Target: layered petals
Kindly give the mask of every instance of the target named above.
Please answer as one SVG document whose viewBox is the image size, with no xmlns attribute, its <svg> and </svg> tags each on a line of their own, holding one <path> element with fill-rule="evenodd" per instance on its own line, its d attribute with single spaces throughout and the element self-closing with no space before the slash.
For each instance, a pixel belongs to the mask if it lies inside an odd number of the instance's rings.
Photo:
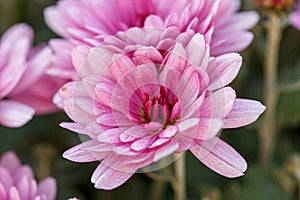
<svg viewBox="0 0 300 200">
<path fill-rule="evenodd" d="M 253 11 L 249 11 L 239 12 L 240 6 L 240 0 L 218 0 L 214 1 L 194 0 L 129 0 L 125 3 L 120 1 L 92 0 L 87 1 L 83 0 L 76 1 L 72 0 L 60 0 L 56 5 L 46 8 L 44 13 L 46 23 L 54 32 L 63 37 L 66 42 L 59 42 L 55 39 L 50 42 L 57 59 L 51 71 L 61 72 L 61 76 L 69 75 L 70 79 L 74 73 L 74 68 L 70 59 L 70 54 L 57 54 L 61 49 L 66 50 L 73 45 L 86 45 L 92 47 L 96 47 L 100 45 L 107 36 L 116 34 L 120 31 L 125 31 L 133 27 L 149 27 L 158 29 L 177 26 L 182 33 L 189 30 L 202 34 L 207 44 L 211 46 L 211 55 L 215 56 L 232 52 L 239 52 L 245 49 L 253 41 L 253 34 L 248 31 L 258 22 L 259 18 L 258 14 Z M 141 39 L 140 44 L 148 38 L 135 34 Z M 71 70 L 73 66 L 73 73 Z"/>
<path fill-rule="evenodd" d="M 44 45 L 33 48 L 31 46 L 33 38 L 33 31 L 31 27 L 25 24 L 16 24 L 10 28 L 2 35 L 0 43 L 0 57 L 2 58 L 0 62 L 0 102 L 1 106 L 0 113 L 0 124 L 9 127 L 19 127 L 24 125 L 31 119 L 34 114 L 47 114 L 58 110 L 52 102 L 52 98 L 57 91 L 65 82 L 66 80 L 56 79 L 46 74 L 46 71 L 52 61 L 52 54 L 50 48 Z"/>
<path fill-rule="evenodd" d="M 30 167 L 26 165 L 21 165 L 20 161 L 14 152 L 10 151 L 5 153 L 1 156 L 0 163 L 0 199 L 19 200 L 37 199 L 50 200 L 54 200 L 56 197 L 56 180 L 51 177 L 48 177 L 44 179 L 38 184 L 34 178 L 33 173 Z"/>
<path fill-rule="evenodd" d="M 71 161 L 82 162 L 102 161 L 94 173 L 91 180 L 95 187 L 101 189 L 113 189 L 124 183 L 138 170 L 167 157 L 171 158 L 173 153 L 181 153 L 190 149 L 200 161 L 216 172 L 228 177 L 235 177 L 243 175 L 247 165 L 244 159 L 230 146 L 217 137 L 223 128 L 233 128 L 243 126 L 256 120 L 263 111 L 265 107 L 258 102 L 249 100 L 237 99 L 235 91 L 227 85 L 231 83 L 237 74 L 241 64 L 241 58 L 238 54 L 230 53 L 220 56 L 210 56 L 209 47 L 205 41 L 205 36 L 191 31 L 182 33 L 174 27 L 165 29 L 143 28 L 134 27 L 124 32 L 120 32 L 115 36 L 105 38 L 102 45 L 96 48 L 91 48 L 85 59 L 74 60 L 81 65 L 81 72 L 78 80 L 67 84 L 61 88 L 59 95 L 65 111 L 74 122 L 62 123 L 62 127 L 89 136 L 89 140 L 66 151 L 63 156 Z"/>
</svg>

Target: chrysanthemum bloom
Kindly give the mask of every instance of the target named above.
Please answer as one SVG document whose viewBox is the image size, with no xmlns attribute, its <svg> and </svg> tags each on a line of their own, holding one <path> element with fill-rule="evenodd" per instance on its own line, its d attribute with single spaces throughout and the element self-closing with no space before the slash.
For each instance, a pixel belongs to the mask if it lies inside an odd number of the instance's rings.
<svg viewBox="0 0 300 200">
<path fill-rule="evenodd" d="M 55 81 L 49 76 L 45 74 L 45 70 L 50 63 L 52 58 L 51 50 L 47 46 L 41 47 L 31 48 L 31 44 L 33 39 L 33 32 L 32 28 L 25 24 L 17 24 L 8 29 L 2 36 L 0 43 L 0 114 L 0 125 L 11 127 L 20 127 L 29 121 L 35 113 L 38 114 L 43 114 L 51 112 L 57 109 L 52 103 L 52 97 L 63 83 L 58 77 Z"/>
<path fill-rule="evenodd" d="M 182 33 L 175 28 L 169 28 L 164 30 L 132 28 L 125 32 L 121 32 L 115 36 L 108 37 L 100 47 L 91 49 L 86 60 L 81 60 L 87 52 L 79 46 L 73 53 L 73 62 L 78 70 L 79 80 L 67 84 L 61 89 L 60 96 L 63 101 L 65 111 L 74 122 L 61 123 L 63 127 L 88 136 L 89 140 L 66 151 L 63 156 L 72 161 L 81 162 L 102 161 L 95 171 L 91 179 L 96 188 L 112 189 L 122 184 L 134 174 L 136 170 L 159 160 L 175 152 L 179 153 L 189 150 L 203 163 L 216 172 L 228 177 L 240 177 L 246 169 L 247 165 L 243 158 L 230 146 L 216 136 L 222 128 L 231 128 L 240 127 L 255 121 L 266 108 L 257 101 L 236 98 L 235 91 L 230 87 L 226 86 L 234 79 L 238 72 L 241 64 L 241 58 L 238 54 L 232 53 L 216 57 L 209 57 L 209 47 L 205 43 L 204 36 L 200 34 L 195 34 L 191 31 Z"/>
<path fill-rule="evenodd" d="M 290 20 L 290 24 L 296 28 L 296 29 L 300 30 L 300 1 L 298 0 L 298 3 L 297 3 L 295 11 L 291 13 Z"/>
<path fill-rule="evenodd" d="M 211 55 L 220 55 L 226 53 L 243 51 L 251 42 L 254 36 L 248 30 L 256 24 L 259 18 L 257 14 L 253 11 L 243 12 L 238 12 L 240 5 L 240 0 L 135 0 L 128 0 L 124 1 L 116 0 L 60 0 L 56 6 L 51 6 L 45 10 L 45 16 L 46 22 L 51 29 L 59 35 L 66 39 L 67 43 L 63 41 L 56 40 L 51 43 L 58 60 L 68 60 L 68 58 L 62 58 L 67 55 L 59 53 L 62 48 L 67 52 L 72 45 L 85 44 L 92 46 L 97 46 L 101 43 L 103 35 L 113 35 L 120 31 L 124 31 L 132 27 L 154 27 L 158 28 L 174 26 L 178 27 L 182 31 L 190 29 L 205 35 L 206 42 L 210 44 L 211 48 Z M 57 75 L 72 75 L 71 71 L 72 67 L 71 62 L 62 62 L 58 65 L 53 66 L 53 71 L 58 71 Z M 67 71 L 61 74 L 61 70 Z"/>
<path fill-rule="evenodd" d="M 0 162 L 0 199 L 3 200 L 54 200 L 56 196 L 56 182 L 54 178 L 48 177 L 44 179 L 38 184 L 34 178 L 34 175 L 32 170 L 29 166 L 25 165 L 21 165 L 20 161 L 14 152 L 7 152 L 2 155 Z"/>
</svg>

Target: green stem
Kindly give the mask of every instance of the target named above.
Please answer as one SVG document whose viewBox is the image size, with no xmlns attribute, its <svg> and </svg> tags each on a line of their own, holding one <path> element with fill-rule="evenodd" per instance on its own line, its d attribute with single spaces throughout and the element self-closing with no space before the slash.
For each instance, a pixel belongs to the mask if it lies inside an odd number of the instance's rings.
<svg viewBox="0 0 300 200">
<path fill-rule="evenodd" d="M 280 17 L 274 13 L 270 13 L 268 17 L 267 27 L 267 44 L 265 57 L 264 70 L 264 103 L 267 108 L 264 114 L 263 122 L 262 122 L 259 135 L 260 135 L 260 162 L 263 167 L 268 166 L 272 158 L 274 152 L 276 133 L 276 122 L 278 98 L 279 92 L 277 88 L 278 76 L 278 61 L 279 49 L 281 38 L 282 31 Z"/>
<path fill-rule="evenodd" d="M 173 187 L 175 194 L 175 200 L 185 200 L 186 198 L 186 179 L 185 172 L 186 174 L 185 159 L 185 154 L 182 154 L 175 162 L 174 164 L 175 168 L 175 177 L 177 181 L 176 180 L 176 185 L 173 185 Z"/>
</svg>

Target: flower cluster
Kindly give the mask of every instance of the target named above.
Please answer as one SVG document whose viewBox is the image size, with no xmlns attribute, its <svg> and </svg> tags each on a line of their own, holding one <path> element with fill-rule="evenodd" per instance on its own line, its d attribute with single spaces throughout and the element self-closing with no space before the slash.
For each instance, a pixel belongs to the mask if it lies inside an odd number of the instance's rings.
<svg viewBox="0 0 300 200">
<path fill-rule="evenodd" d="M 250 11 L 240 12 L 240 0 L 234 0 L 59 0 L 56 5 L 46 8 L 44 15 L 47 25 L 62 38 L 49 40 L 49 45 L 32 48 L 33 29 L 25 24 L 14 25 L 2 35 L 0 47 L 0 124 L 10 127 L 19 127 L 25 124 L 36 114 L 44 114 L 56 111 L 60 106 L 74 122 L 62 122 L 62 127 L 86 136 L 88 140 L 66 151 L 62 156 L 74 162 L 86 162 L 101 161 L 91 178 L 96 188 L 113 189 L 124 183 L 139 169 L 150 165 L 176 153 L 189 151 L 205 165 L 221 175 L 232 178 L 242 176 L 247 167 L 247 163 L 240 154 L 218 136 L 223 129 L 242 127 L 255 121 L 266 108 L 258 101 L 237 98 L 235 91 L 229 84 L 235 79 L 242 64 L 242 57 L 237 53 L 248 47 L 253 39 L 253 34 L 249 31 L 257 22 L 259 18 L 256 12 Z M 33 178 L 31 168 L 22 165 L 14 153 L 8 152 L 2 156 L 0 164 L 0 199 L 34 199 L 53 200 L 56 194 L 55 181 L 51 178 L 47 178 L 38 185 Z M 291 23 L 298 27 L 299 12 L 295 11 L 291 18 Z M 52 104 L 52 100 L 57 103 L 57 108 Z"/>
<path fill-rule="evenodd" d="M 56 196 L 56 181 L 50 177 L 44 178 L 38 185 L 34 177 L 32 170 L 29 166 L 25 165 L 21 165 L 20 161 L 14 152 L 9 151 L 3 154 L 0 160 L 0 199 L 3 200 L 54 200 Z"/>
</svg>

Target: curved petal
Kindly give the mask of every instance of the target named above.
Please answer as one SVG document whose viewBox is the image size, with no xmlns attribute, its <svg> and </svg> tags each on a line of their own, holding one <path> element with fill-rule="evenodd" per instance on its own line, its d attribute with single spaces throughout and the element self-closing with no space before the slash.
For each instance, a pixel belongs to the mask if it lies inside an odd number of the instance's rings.
<svg viewBox="0 0 300 200">
<path fill-rule="evenodd" d="M 20 196 L 19 192 L 15 186 L 12 187 L 8 189 L 9 193 L 8 196 L 10 197 L 7 199 L 22 200 Z"/>
<path fill-rule="evenodd" d="M 38 186 L 38 194 L 46 196 L 47 200 L 54 200 L 56 196 L 57 191 L 56 186 L 56 181 L 55 179 L 51 177 L 47 177 L 40 182 Z"/>
<path fill-rule="evenodd" d="M 231 178 L 238 177 L 243 175 L 247 168 L 247 164 L 245 160 L 229 145 L 220 139 L 216 138 L 212 138 L 214 139 L 204 141 L 200 141 L 196 144 L 190 149 L 191 151 L 201 162 L 212 170 L 224 176 Z"/>
<path fill-rule="evenodd" d="M 234 102 L 233 107 L 229 114 L 225 117 L 224 122 L 223 128 L 235 128 L 247 125 L 253 122 L 263 113 L 266 108 L 266 107 L 261 104 L 260 102 L 252 100 L 242 99 L 236 99 Z"/>
<path fill-rule="evenodd" d="M 231 54 L 227 54 L 216 57 L 209 65 L 207 69 L 207 73 L 208 73 L 210 79 L 210 83 L 209 84 L 208 89 L 212 91 L 218 89 L 227 85 L 232 82 L 237 75 L 241 66 L 242 62 L 242 58 L 239 54 L 233 53 L 229 53 Z"/>
<path fill-rule="evenodd" d="M 24 125 L 30 120 L 31 120 L 35 112 L 34 109 L 24 104 L 17 102 L 9 100 L 4 100 L 0 101 L 0 124 L 1 124 L 8 127 L 20 127 Z"/>
<path fill-rule="evenodd" d="M 200 116 L 204 118 L 211 118 L 211 117 L 223 119 L 231 110 L 233 106 L 236 95 L 235 91 L 230 87 L 225 87 L 214 92 L 209 96 L 205 98 L 201 106 L 200 111 Z"/>
<path fill-rule="evenodd" d="M 89 162 L 98 161 L 104 159 L 112 148 L 112 145 L 101 143 L 97 141 L 93 140 L 88 141 L 73 147 L 63 153 L 63 157 L 69 160 L 76 162 Z"/>
<path fill-rule="evenodd" d="M 6 168 L 7 169 L 11 171 L 9 172 L 16 172 L 21 165 L 21 163 L 19 159 L 16 154 L 12 151 L 7 151 L 9 152 L 6 152 L 1 156 L 0 165 Z"/>
</svg>

